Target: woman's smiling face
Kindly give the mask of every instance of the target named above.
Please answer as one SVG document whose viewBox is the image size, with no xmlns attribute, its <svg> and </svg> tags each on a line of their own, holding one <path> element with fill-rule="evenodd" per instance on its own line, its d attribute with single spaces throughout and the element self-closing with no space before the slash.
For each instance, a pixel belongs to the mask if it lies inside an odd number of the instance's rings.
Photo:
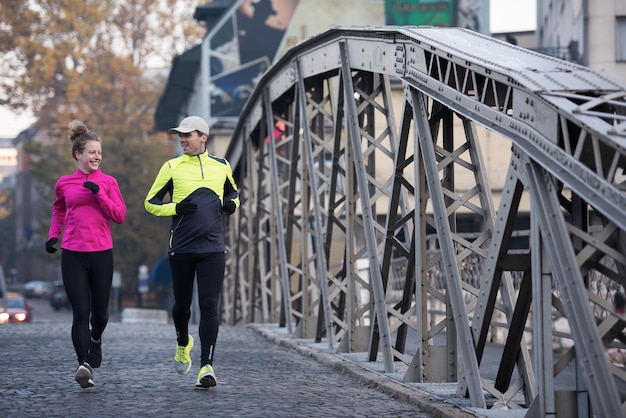
<svg viewBox="0 0 626 418">
<path fill-rule="evenodd" d="M 84 151 L 76 153 L 76 158 L 79 169 L 86 173 L 91 173 L 97 171 L 102 159 L 102 151 L 101 142 L 94 140 L 86 141 Z"/>
</svg>

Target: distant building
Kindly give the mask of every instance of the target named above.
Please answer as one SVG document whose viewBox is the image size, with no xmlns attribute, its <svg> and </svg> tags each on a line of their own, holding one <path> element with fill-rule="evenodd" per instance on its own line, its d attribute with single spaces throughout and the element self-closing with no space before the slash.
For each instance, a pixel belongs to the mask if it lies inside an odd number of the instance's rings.
<svg viewBox="0 0 626 418">
<path fill-rule="evenodd" d="M 18 152 L 12 138 L 0 138 L 0 189 L 15 187 L 15 175 L 17 171 L 17 166 Z"/>
<path fill-rule="evenodd" d="M 537 0 L 537 32 L 538 48 L 541 52 L 564 59 L 571 62 L 576 62 L 596 70 L 604 72 L 626 83 L 626 2 L 622 0 Z"/>
<path fill-rule="evenodd" d="M 50 257 L 45 257 L 44 244 L 46 237 L 42 237 L 38 232 L 40 224 L 49 222 L 49 218 L 43 219 L 39 215 L 44 212 L 43 202 L 36 190 L 34 178 L 30 169 L 30 158 L 23 148 L 24 142 L 35 137 L 37 141 L 46 140 L 46 136 L 42 139 L 42 132 L 34 128 L 30 128 L 23 131 L 13 140 L 17 153 L 17 161 L 15 181 L 15 219 L 16 241 L 16 253 L 17 281 L 22 283 L 34 279 L 59 280 L 58 261 Z"/>
<path fill-rule="evenodd" d="M 522 31 L 518 32 L 511 32 L 493 33 L 491 36 L 502 41 L 506 42 L 528 49 L 535 50 L 537 47 L 536 31 Z"/>
</svg>

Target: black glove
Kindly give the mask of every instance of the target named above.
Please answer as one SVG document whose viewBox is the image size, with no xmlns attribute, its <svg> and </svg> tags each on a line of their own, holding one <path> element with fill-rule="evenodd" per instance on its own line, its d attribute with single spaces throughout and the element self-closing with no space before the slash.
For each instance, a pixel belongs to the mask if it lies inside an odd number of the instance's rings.
<svg viewBox="0 0 626 418">
<path fill-rule="evenodd" d="M 181 215 L 186 215 L 195 213 L 197 209 L 197 204 L 191 202 L 191 198 L 187 197 L 182 201 L 177 204 L 176 205 L 176 214 Z"/>
<path fill-rule="evenodd" d="M 96 194 L 99 190 L 100 189 L 98 185 L 96 183 L 88 181 L 88 182 L 83 183 L 83 187 L 84 187 L 92 191 L 93 194 Z"/>
<path fill-rule="evenodd" d="M 58 242 L 58 238 L 50 238 L 45 244 L 45 248 L 47 253 L 51 253 L 52 254 L 57 252 L 57 249 L 53 246 Z"/>
<path fill-rule="evenodd" d="M 236 206 L 235 202 L 231 200 L 231 201 L 226 202 L 222 207 L 222 211 L 226 214 L 228 215 L 232 215 L 235 211 L 236 210 Z"/>
</svg>

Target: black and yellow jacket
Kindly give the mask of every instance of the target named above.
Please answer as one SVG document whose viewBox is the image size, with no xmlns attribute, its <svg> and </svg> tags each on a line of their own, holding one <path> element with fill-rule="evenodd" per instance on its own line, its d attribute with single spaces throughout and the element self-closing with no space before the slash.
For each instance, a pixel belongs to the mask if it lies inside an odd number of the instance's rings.
<svg viewBox="0 0 626 418">
<path fill-rule="evenodd" d="M 165 162 L 160 169 L 153 184 L 146 197 L 144 204 L 147 211 L 156 216 L 172 216 L 169 241 L 169 252 L 194 253 L 220 252 L 225 250 L 222 222 L 222 205 L 228 201 L 232 201 L 239 207 L 239 196 L 230 165 L 227 160 L 210 155 L 207 151 L 198 155 L 182 155 Z M 176 215 L 176 204 L 188 197 L 197 205 L 197 211 L 189 215 Z M 172 201 L 163 200 L 168 193 Z"/>
</svg>

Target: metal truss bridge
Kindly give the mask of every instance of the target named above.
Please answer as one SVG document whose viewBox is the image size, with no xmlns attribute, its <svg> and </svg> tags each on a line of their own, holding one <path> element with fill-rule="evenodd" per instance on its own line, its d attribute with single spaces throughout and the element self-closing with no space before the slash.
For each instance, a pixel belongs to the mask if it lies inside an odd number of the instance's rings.
<svg viewBox="0 0 626 418">
<path fill-rule="evenodd" d="M 243 203 L 238 216 L 231 218 L 227 234 L 231 253 L 223 297 L 223 320 L 230 323 L 262 322 L 278 324 L 296 338 L 312 338 L 338 352 L 366 352 L 370 361 L 383 361 L 385 374 L 403 371 L 406 382 L 455 382 L 453 395 L 467 399 L 475 409 L 525 409 L 529 416 L 551 416 L 573 410 L 580 416 L 623 417 L 626 370 L 623 365 L 626 319 L 622 311 L 626 261 L 626 197 L 622 183 L 626 161 L 626 86 L 604 74 L 462 29 L 427 27 L 334 27 L 291 48 L 261 79 L 241 115 L 226 155 L 237 173 Z M 480 138 L 487 131 L 507 144 L 499 157 L 506 165 L 499 187 L 492 186 L 484 155 L 491 145 Z M 478 227 L 471 231 L 462 230 L 459 220 L 469 216 Z M 494 377 L 485 375 L 481 366 L 488 362 L 498 366 Z M 497 341 L 500 354 L 485 359 L 486 348 Z M 564 388 L 558 384 L 565 372 L 573 374 Z"/>
</svg>

